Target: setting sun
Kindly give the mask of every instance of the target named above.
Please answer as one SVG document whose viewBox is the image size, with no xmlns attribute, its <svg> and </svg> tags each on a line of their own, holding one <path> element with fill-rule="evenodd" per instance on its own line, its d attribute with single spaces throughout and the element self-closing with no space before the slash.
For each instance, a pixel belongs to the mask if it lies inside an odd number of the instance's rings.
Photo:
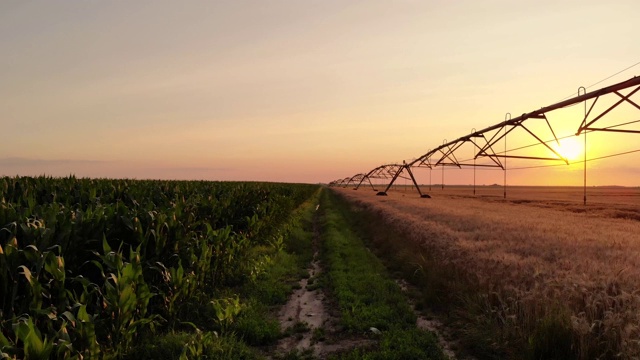
<svg viewBox="0 0 640 360">
<path fill-rule="evenodd" d="M 582 142 L 580 141 L 578 137 L 570 137 L 559 140 L 560 144 L 558 146 L 555 142 L 553 147 L 558 153 L 569 161 L 578 159 L 582 156 L 584 147 Z"/>
</svg>

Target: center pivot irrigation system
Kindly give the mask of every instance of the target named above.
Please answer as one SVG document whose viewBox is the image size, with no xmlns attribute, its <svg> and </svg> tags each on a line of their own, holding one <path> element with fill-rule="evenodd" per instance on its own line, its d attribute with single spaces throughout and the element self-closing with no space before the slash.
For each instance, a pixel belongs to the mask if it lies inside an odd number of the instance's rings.
<svg viewBox="0 0 640 360">
<path fill-rule="evenodd" d="M 640 122 L 636 111 L 640 110 L 640 104 L 632 98 L 640 89 L 640 77 L 634 77 L 625 81 L 587 93 L 586 88 L 580 87 L 576 96 L 522 115 L 512 118 L 510 113 L 506 114 L 504 121 L 481 130 L 473 129 L 471 133 L 451 141 L 444 140 L 443 144 L 408 162 L 381 165 L 365 173 L 360 173 L 350 177 L 333 181 L 328 185 L 346 187 L 353 185 L 356 190 L 366 182 L 377 192 L 371 179 L 380 179 L 385 182 L 389 181 L 384 191 L 380 191 L 376 195 L 384 195 L 399 178 L 412 181 L 420 196 L 426 198 L 431 197 L 422 192 L 411 169 L 442 167 L 442 184 L 444 188 L 444 167 L 449 166 L 460 168 L 474 167 L 474 195 L 475 193 L 475 168 L 480 167 L 502 169 L 504 173 L 504 197 L 506 197 L 507 158 L 515 159 L 560 162 L 568 165 L 569 161 L 549 144 L 560 142 L 548 118 L 552 112 L 579 104 L 584 102 L 584 114 L 574 136 L 584 135 L 584 201 L 586 205 L 587 165 L 587 133 L 598 132 L 640 133 L 640 129 L 632 127 Z M 523 136 L 536 140 L 533 144 L 512 149 L 507 149 L 507 138 L 508 134 Z M 518 155 L 517 151 L 537 145 L 545 146 L 550 156 L 539 156 L 535 154 Z M 636 118 L 629 118 L 631 112 L 612 114 L 612 110 L 624 105 L 636 114 Z M 466 158 L 462 155 L 472 153 L 472 157 Z M 497 148 L 504 143 L 504 150 Z M 551 137 L 546 142 L 543 137 Z"/>
</svg>

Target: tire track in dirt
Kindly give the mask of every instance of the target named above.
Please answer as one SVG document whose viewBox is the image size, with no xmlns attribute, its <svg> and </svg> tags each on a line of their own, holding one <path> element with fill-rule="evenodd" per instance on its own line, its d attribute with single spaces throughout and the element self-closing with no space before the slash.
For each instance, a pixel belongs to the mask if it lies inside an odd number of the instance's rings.
<svg viewBox="0 0 640 360">
<path fill-rule="evenodd" d="M 297 326 L 301 327 L 300 332 L 294 333 L 280 340 L 277 346 L 277 353 L 284 354 L 294 351 L 302 352 L 311 351 L 316 358 L 323 359 L 330 354 L 360 347 L 372 345 L 373 341 L 365 337 L 359 338 L 351 335 L 347 337 L 342 336 L 337 328 L 338 318 L 330 300 L 322 289 L 315 284 L 322 272 L 322 267 L 320 259 L 320 252 L 321 230 L 317 205 L 313 220 L 313 258 L 308 269 L 309 277 L 301 280 L 299 284 L 300 288 L 294 291 L 289 300 L 281 309 L 278 315 L 279 321 L 283 329 L 295 328 Z M 314 340 L 314 331 L 319 331 L 322 335 Z"/>
<path fill-rule="evenodd" d="M 307 270 L 309 276 L 300 280 L 298 289 L 293 292 L 288 301 L 281 309 L 278 316 L 282 329 L 289 329 L 299 327 L 298 332 L 280 340 L 277 347 L 280 352 L 287 353 L 293 351 L 304 351 L 309 349 L 315 353 L 321 352 L 321 343 L 314 341 L 313 336 L 314 330 L 321 328 L 330 317 L 325 304 L 325 293 L 315 283 L 322 272 L 319 253 L 321 235 L 319 221 L 318 204 L 313 217 L 313 237 L 312 241 L 313 253 L 313 258 Z"/>
<path fill-rule="evenodd" d="M 312 344 L 313 331 L 323 326 L 329 315 L 325 308 L 324 301 L 325 298 L 324 293 L 321 289 L 310 290 L 308 287 L 309 281 L 320 274 L 321 270 L 318 257 L 318 251 L 315 251 L 309 270 L 309 278 L 300 280 L 300 288 L 293 293 L 286 305 L 282 308 L 278 317 L 282 328 L 289 328 L 294 327 L 298 324 L 304 324 L 309 330 L 299 334 L 294 334 L 281 340 L 277 348 L 285 353 L 294 350 L 302 351 L 310 348 L 317 352 L 320 343 Z"/>
</svg>

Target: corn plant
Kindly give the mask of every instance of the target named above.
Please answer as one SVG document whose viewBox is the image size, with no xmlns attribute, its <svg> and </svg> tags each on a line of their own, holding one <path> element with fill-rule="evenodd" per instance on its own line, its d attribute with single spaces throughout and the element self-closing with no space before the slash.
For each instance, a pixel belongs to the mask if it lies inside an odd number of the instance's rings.
<svg viewBox="0 0 640 360">
<path fill-rule="evenodd" d="M 105 280 L 102 292 L 104 310 L 108 316 L 105 320 L 110 335 L 109 344 L 116 356 L 126 353 L 135 339 L 138 332 L 146 327 L 152 327 L 158 319 L 156 315 L 147 316 L 147 308 L 149 301 L 154 295 L 144 280 L 139 253 L 139 249 L 129 251 L 129 258 L 127 262 L 121 249 L 113 251 L 105 238 L 103 242 L 103 254 L 97 254 L 102 262 L 93 262 L 103 272 Z M 108 273 L 104 274 L 105 267 Z"/>
<path fill-rule="evenodd" d="M 215 341 L 218 336 L 218 334 L 214 332 L 203 333 L 198 329 L 195 337 L 185 345 L 181 354 L 179 358 L 181 360 L 185 360 L 201 358 L 206 358 L 207 348 L 211 347 Z"/>
<path fill-rule="evenodd" d="M 178 312 L 182 306 L 190 296 L 192 296 L 198 286 L 194 272 L 186 273 L 185 272 L 180 261 L 177 267 L 166 268 L 164 264 L 158 262 L 156 268 L 162 275 L 165 282 L 164 299 L 164 304 L 166 308 L 168 320 L 172 329 L 178 320 L 177 318 Z"/>
<path fill-rule="evenodd" d="M 218 323 L 223 332 L 235 321 L 236 317 L 240 314 L 244 307 L 241 303 L 239 297 L 235 296 L 236 297 L 229 297 L 215 300 L 211 301 L 212 304 L 215 310 Z"/>
</svg>

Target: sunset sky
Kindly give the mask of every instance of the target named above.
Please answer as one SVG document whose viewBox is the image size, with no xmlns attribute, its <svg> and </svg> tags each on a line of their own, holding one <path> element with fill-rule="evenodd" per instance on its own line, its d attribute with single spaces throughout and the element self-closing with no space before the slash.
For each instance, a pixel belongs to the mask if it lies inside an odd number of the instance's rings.
<svg viewBox="0 0 640 360">
<path fill-rule="evenodd" d="M 506 113 L 521 114 L 556 102 L 639 61 L 640 50 L 637 27 L 640 1 L 569 1 L 355 1 L 333 0 L 249 1 L 173 1 L 151 0 L 121 1 L 41 1 L 7 0 L 0 2 L 0 114 L 2 134 L 0 145 L 0 175 L 34 175 L 182 179 L 324 182 L 367 171 L 379 165 L 413 159 L 441 143 L 502 121 Z M 640 185 L 640 153 L 589 163 L 589 185 Z M 582 185 L 582 164 L 509 172 L 510 185 Z M 595 135 L 587 148 L 589 157 L 640 149 L 640 135 Z M 583 107 L 577 105 L 552 120 L 560 136 L 576 133 Z M 447 182 L 470 184 L 472 171 L 447 169 Z M 640 75 L 640 65 L 595 86 L 592 90 Z M 501 171 L 478 171 L 478 183 L 501 183 Z M 530 138 L 512 138 L 513 145 L 530 143 Z M 418 170 L 421 182 L 428 180 L 428 170 Z M 640 120 L 640 110 L 628 116 Z"/>
</svg>

